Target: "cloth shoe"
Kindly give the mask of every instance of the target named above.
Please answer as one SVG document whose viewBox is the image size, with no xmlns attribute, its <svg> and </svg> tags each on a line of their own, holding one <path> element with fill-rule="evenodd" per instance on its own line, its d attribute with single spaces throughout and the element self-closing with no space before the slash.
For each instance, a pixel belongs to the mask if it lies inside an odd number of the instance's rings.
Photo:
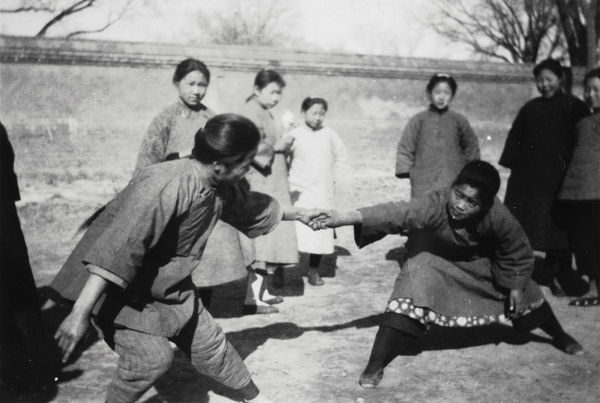
<svg viewBox="0 0 600 403">
<path fill-rule="evenodd" d="M 584 351 L 583 347 L 571 336 L 566 333 L 561 334 L 563 335 L 558 336 L 553 339 L 553 344 L 559 349 L 570 355 L 583 355 Z"/>
<path fill-rule="evenodd" d="M 282 303 L 285 300 L 280 296 L 274 296 L 273 298 L 267 299 L 262 299 L 262 301 L 270 305 L 274 305 Z"/>
<path fill-rule="evenodd" d="M 309 284 L 313 285 L 314 286 L 323 286 L 324 282 L 321 278 L 317 271 L 315 271 L 309 270 L 308 279 Z"/>
<path fill-rule="evenodd" d="M 266 306 L 260 305 L 248 305 L 244 304 L 243 309 L 243 315 L 265 314 L 269 314 L 278 313 L 279 311 L 278 309 L 270 305 Z"/>
<path fill-rule="evenodd" d="M 374 388 L 378 386 L 382 379 L 384 372 L 383 368 L 381 368 L 372 373 L 368 374 L 366 371 L 361 374 L 359 380 L 359 384 L 364 388 Z"/>
</svg>

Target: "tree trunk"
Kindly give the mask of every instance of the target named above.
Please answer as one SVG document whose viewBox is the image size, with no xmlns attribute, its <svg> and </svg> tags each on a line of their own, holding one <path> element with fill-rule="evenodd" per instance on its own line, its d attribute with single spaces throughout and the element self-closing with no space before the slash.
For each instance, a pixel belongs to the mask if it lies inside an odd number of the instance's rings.
<svg viewBox="0 0 600 403">
<path fill-rule="evenodd" d="M 562 28 L 567 41 L 568 50 L 570 61 L 572 66 L 586 66 L 587 62 L 587 37 L 586 28 L 580 18 L 579 5 L 577 0 L 555 0 Z"/>
<path fill-rule="evenodd" d="M 597 4 L 597 0 L 579 0 L 582 11 L 586 22 L 587 42 L 586 52 L 587 60 L 586 67 L 588 71 L 596 67 L 597 61 L 597 43 L 596 24 Z"/>
</svg>

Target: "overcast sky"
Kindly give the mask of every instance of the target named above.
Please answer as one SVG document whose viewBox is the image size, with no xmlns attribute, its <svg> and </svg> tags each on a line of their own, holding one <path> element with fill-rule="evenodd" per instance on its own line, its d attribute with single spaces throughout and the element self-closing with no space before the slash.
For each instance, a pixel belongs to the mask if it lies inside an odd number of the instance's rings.
<svg viewBox="0 0 600 403">
<path fill-rule="evenodd" d="M 297 25 L 293 33 L 304 40 L 312 50 L 360 53 L 365 54 L 386 54 L 402 56 L 460 59 L 467 59 L 472 56 L 463 45 L 449 43 L 427 26 L 435 9 L 435 0 L 276 0 L 286 4 L 291 13 L 297 16 Z M 202 10 L 213 10 L 231 0 L 180 0 L 174 1 L 154 0 L 151 6 L 136 10 L 126 19 L 119 22 L 102 33 L 80 36 L 84 38 L 135 41 L 170 42 L 190 42 L 190 33 L 198 23 L 197 15 Z M 0 30 L 1 34 L 33 36 L 48 19 L 48 15 L 34 14 L 23 15 L 1 14 Z M 91 27 L 95 19 L 100 21 L 106 13 L 104 9 L 87 11 L 79 16 L 68 19 L 54 31 L 49 31 L 49 36 L 62 30 L 78 29 L 82 21 Z M 2 8 L 8 7 L 17 0 L 2 0 Z"/>
</svg>

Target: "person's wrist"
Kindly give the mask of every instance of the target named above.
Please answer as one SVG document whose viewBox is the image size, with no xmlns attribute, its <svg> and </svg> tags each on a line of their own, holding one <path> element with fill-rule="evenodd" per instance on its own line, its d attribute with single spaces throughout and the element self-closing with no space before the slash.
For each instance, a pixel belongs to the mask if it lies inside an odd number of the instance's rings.
<svg viewBox="0 0 600 403">
<path fill-rule="evenodd" d="M 88 304 L 84 303 L 78 303 L 78 301 L 76 301 L 71 312 L 72 315 L 78 317 L 82 319 L 86 319 L 90 317 L 91 315 L 92 308 L 93 307 Z"/>
</svg>

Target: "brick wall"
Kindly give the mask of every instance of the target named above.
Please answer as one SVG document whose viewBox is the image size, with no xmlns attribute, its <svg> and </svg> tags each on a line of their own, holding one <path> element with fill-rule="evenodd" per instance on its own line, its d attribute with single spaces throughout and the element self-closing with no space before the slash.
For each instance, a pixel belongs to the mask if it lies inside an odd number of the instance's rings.
<svg viewBox="0 0 600 403">
<path fill-rule="evenodd" d="M 63 171 L 80 167 L 95 167 L 95 171 L 117 170 L 127 172 L 132 169 L 137 148 L 151 119 L 165 107 L 177 100 L 177 93 L 170 81 L 175 67 L 185 57 L 197 57 L 209 66 L 212 76 L 205 103 L 218 112 L 236 111 L 251 92 L 254 76 L 261 68 L 273 68 L 283 74 L 287 84 L 281 104 L 273 111 L 277 115 L 289 109 L 298 116 L 301 100 L 308 95 L 325 97 L 331 104 L 327 122 L 340 132 L 347 142 L 360 143 L 365 137 L 380 142 L 382 132 L 390 132 L 395 142 L 408 118 L 426 106 L 425 85 L 434 72 L 448 72 L 458 80 L 459 89 L 452 108 L 466 115 L 474 126 L 492 128 L 495 134 L 504 134 L 521 105 L 536 94 L 531 75 L 531 66 L 519 66 L 497 63 L 310 53 L 232 46 L 195 47 L 176 44 L 154 44 L 82 40 L 40 39 L 0 36 L 0 119 L 7 128 L 14 146 L 22 151 L 18 162 L 20 170 L 31 173 L 46 170 Z M 497 144 L 503 143 L 503 139 L 495 138 Z M 580 82 L 578 71 L 574 82 Z"/>
</svg>

